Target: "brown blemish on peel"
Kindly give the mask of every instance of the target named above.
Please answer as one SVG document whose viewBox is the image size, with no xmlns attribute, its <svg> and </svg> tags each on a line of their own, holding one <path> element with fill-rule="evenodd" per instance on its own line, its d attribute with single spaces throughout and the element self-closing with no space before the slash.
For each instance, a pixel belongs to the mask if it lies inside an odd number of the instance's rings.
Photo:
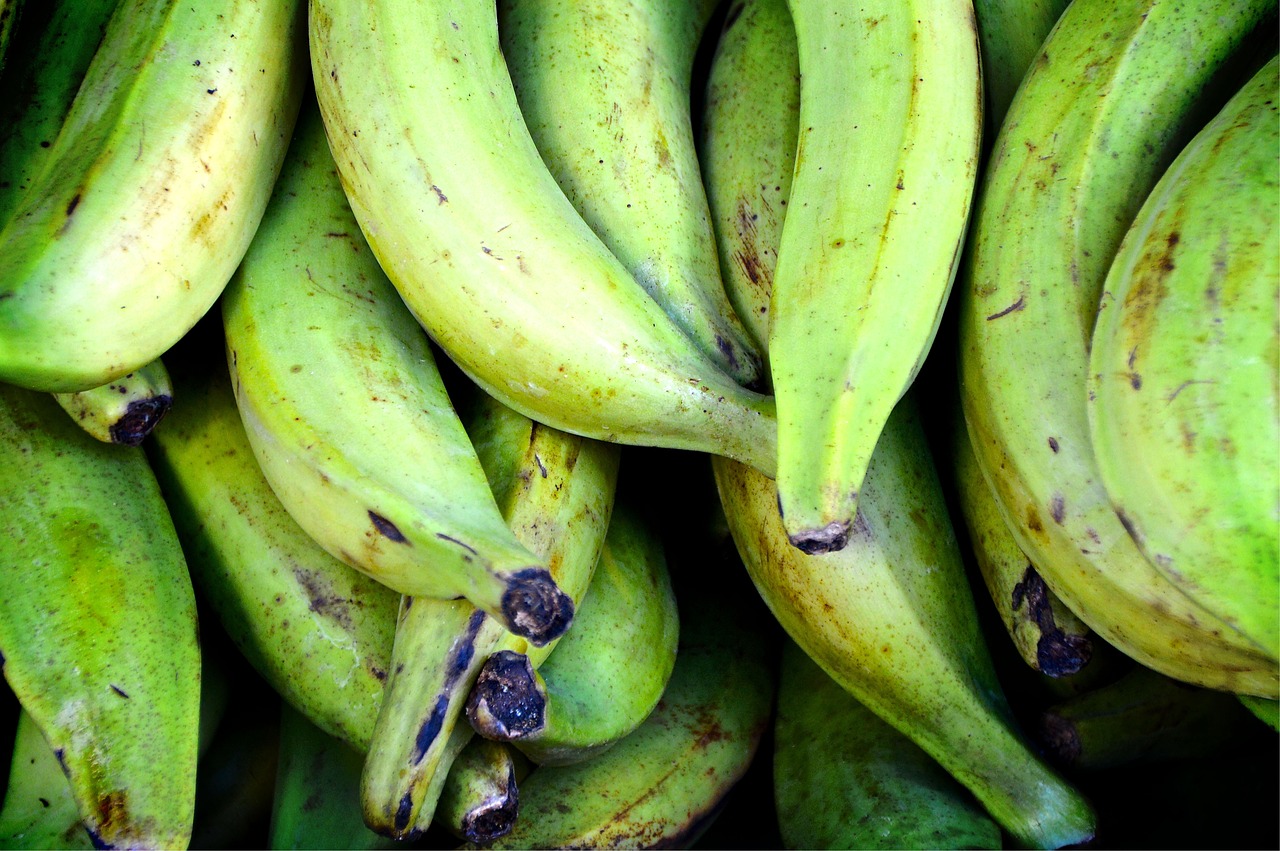
<svg viewBox="0 0 1280 851">
<path fill-rule="evenodd" d="M 368 515 L 375 528 L 380 534 L 397 543 L 407 543 L 407 540 L 394 523 L 370 509 Z"/>
</svg>

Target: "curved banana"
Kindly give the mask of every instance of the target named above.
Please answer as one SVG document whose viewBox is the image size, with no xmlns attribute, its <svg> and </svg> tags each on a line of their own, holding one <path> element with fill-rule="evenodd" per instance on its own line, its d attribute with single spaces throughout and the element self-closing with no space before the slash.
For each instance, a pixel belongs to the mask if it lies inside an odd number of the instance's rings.
<svg viewBox="0 0 1280 851">
<path fill-rule="evenodd" d="M 510 744 L 474 736 L 451 766 L 441 793 L 435 821 L 463 841 L 486 845 L 510 832 L 518 816 L 519 806 L 518 784 L 528 773 L 533 765 Z"/>
<path fill-rule="evenodd" d="M 241 421 L 217 337 L 197 347 L 192 339 L 179 347 L 185 361 L 175 363 L 174 376 L 183 401 L 155 431 L 145 447 L 181 539 L 195 585 L 238 650 L 284 700 L 326 733 L 360 749 L 368 747 L 389 668 L 399 594 L 331 557 L 300 527 L 277 498 L 259 469 Z"/>
<path fill-rule="evenodd" d="M 1039 54 L 1042 44 L 1068 4 L 1070 0 L 973 0 L 973 4 L 981 51 L 984 94 L 985 135 L 990 139 L 997 134 L 1013 98 L 1027 70 Z"/>
<path fill-rule="evenodd" d="M 593 758 L 639 726 L 661 698 L 675 663 L 680 621 L 662 544 L 649 524 L 628 504 L 615 505 L 602 553 L 572 627 L 539 667 L 515 665 L 512 676 L 487 677 L 485 668 L 505 662 L 500 653 L 489 657 L 467 702 L 467 717 L 481 737 L 510 742 L 534 762 L 543 765 L 565 765 Z"/>
<path fill-rule="evenodd" d="M 1092 772 L 1140 762 L 1205 758 L 1228 753 L 1233 745 L 1241 742 L 1248 711 L 1229 693 L 1189 685 L 1137 665 L 1118 680 L 1084 692 L 1044 709 L 1036 723 L 1036 733 L 1049 759 L 1073 772 Z"/>
<path fill-rule="evenodd" d="M 889 413 L 913 381 L 937 331 L 957 267 L 977 175 L 982 119 L 980 61 L 971 0 L 922 0 L 850 5 L 834 0 L 788 0 L 797 37 L 801 82 L 798 147 L 770 301 L 769 356 L 778 417 L 777 474 L 780 513 L 792 545 L 811 555 L 841 549 L 848 539 L 867 466 Z"/>
<path fill-rule="evenodd" d="M 1189 683 L 1274 697 L 1280 688 L 1275 660 L 1160 575 L 1136 547 L 1110 505 L 1092 448 L 1086 405 L 1089 347 L 1104 277 L 1118 245 L 1151 186 L 1197 126 L 1198 101 L 1212 95 L 1211 76 L 1276 5 L 1270 0 L 1241 0 L 1204 6 L 1132 0 L 1076 0 L 1063 13 L 1012 104 L 990 159 L 975 217 L 956 309 L 962 405 L 973 446 L 1011 531 L 1050 588 L 1099 636 L 1143 664 Z M 1198 62 L 1170 62 L 1170 57 L 1193 56 Z"/>
<path fill-rule="evenodd" d="M 128 446 L 139 446 L 171 408 L 173 399 L 172 381 L 162 360 L 157 359 L 104 385 L 87 390 L 70 393 L 55 393 L 54 398 L 65 411 L 89 434 L 100 441 Z"/>
<path fill-rule="evenodd" d="M 9 71 L 0 76 L 0 228 L 10 220 L 13 211 L 45 164 L 89 65 L 101 41 L 106 25 L 119 0 L 50 0 L 40 3 L 24 4 L 24 13 L 7 59 Z"/>
<path fill-rule="evenodd" d="M 544 164 L 526 128 L 499 45 L 495 4 L 478 0 L 425 8 L 410 0 L 318 0 L 309 6 L 313 76 L 329 137 L 351 205 L 373 252 L 414 314 L 444 351 L 482 388 L 519 412 L 558 429 L 602 440 L 726 454 L 772 473 L 776 432 L 772 398 L 746 390 L 716 368 L 640 287 L 576 212 Z"/>
<path fill-rule="evenodd" d="M 558 636 L 572 619 L 573 603 L 552 578 L 545 563 L 520 543 L 507 526 L 438 370 L 428 339 L 387 280 L 361 234 L 344 195 L 317 109 L 308 102 L 261 226 L 221 301 L 227 355 L 238 405 L 251 446 L 271 487 L 300 526 L 333 556 L 401 593 L 446 599 L 464 597 L 515 632 L 539 644 Z"/>
<path fill-rule="evenodd" d="M 1121 524 L 1157 571 L 1196 602 L 1254 642 L 1280 667 L 1280 352 L 1280 157 L 1280 59 L 1273 58 L 1202 128 L 1161 177 L 1129 229 L 1106 276 L 1090 347 L 1087 408 L 1092 444 L 1103 484 Z"/>
<path fill-rule="evenodd" d="M 453 601 L 405 596 L 402 601 L 387 682 L 362 775 L 361 790 L 365 822 L 377 832 L 399 839 L 415 838 L 429 828 L 451 763 L 473 734 L 469 724 L 458 722 L 479 671 L 489 657 L 504 650 L 525 655 L 535 664 L 541 664 L 564 636 L 537 646 L 464 600 Z M 619 447 L 573 435 L 538 424 L 479 391 L 462 416 L 498 505 L 516 539 L 552 567 L 554 580 L 572 600 L 580 603 L 601 554 L 612 511 L 618 475 Z"/>
<path fill-rule="evenodd" d="M 48 394 L 0 383 L 0 560 L 5 566 L 0 594 L 0 651 L 5 679 L 57 755 L 86 828 L 96 845 L 184 848 L 191 835 L 195 793 L 201 671 L 195 598 L 180 543 L 156 482 L 142 450 L 97 442 L 71 422 Z"/>
<path fill-rule="evenodd" d="M 327 734 L 286 701 L 281 701 L 279 753 L 268 833 L 268 847 L 274 849 L 389 849 L 395 847 L 393 842 L 369 830 L 363 822 L 359 800 L 359 782 L 364 756 L 362 751 L 341 740 Z"/>
<path fill-rule="evenodd" d="M 759 387 L 764 378 L 760 355 L 724 293 L 707 202 L 696 151 L 691 110 L 694 56 L 718 0 L 698 0 L 677 3 L 631 0 L 565 6 L 552 0 L 506 0 L 498 5 L 500 43 L 525 123 L 541 157 L 576 210 L 646 291 L 716 367 L 746 387 Z"/>
<path fill-rule="evenodd" d="M 952 419 L 950 457 L 957 500 L 977 568 L 998 615 L 1020 657 L 1032 668 L 1049 677 L 1061 677 L 1075 675 L 1092 660 L 1093 633 L 1049 588 L 1015 540 L 980 469 L 957 403 L 957 410 Z"/>
<path fill-rule="evenodd" d="M 676 594 L 681 610 L 680 643 L 672 676 L 657 707 L 637 729 L 597 756 L 569 766 L 538 766 L 519 782 L 519 814 L 512 831 L 484 848 L 592 848 L 690 847 L 717 813 L 717 806 L 750 766 L 771 716 L 776 677 L 766 631 L 746 617 L 735 595 L 725 593 L 738 577 L 729 574 L 718 583 L 695 593 Z"/>
<path fill-rule="evenodd" d="M 867 849 L 940 848 L 1002 848 L 1001 830 L 966 790 L 930 756 L 864 706 L 814 662 L 793 640 L 785 639 L 782 649 L 774 730 L 773 787 L 779 827 L 785 848 Z"/>
<path fill-rule="evenodd" d="M 0 379 L 40 390 L 63 392 L 97 387 L 153 361 L 176 342 L 211 307 L 233 273 L 257 227 L 283 157 L 305 84 L 304 4 L 298 0 L 212 0 L 196 4 L 166 0 L 127 0 L 116 8 L 72 106 L 40 169 L 0 230 Z"/>
<path fill-rule="evenodd" d="M 701 165 L 714 227 L 724 285 L 729 299 L 762 352 L 767 349 L 770 298 L 784 214 L 792 180 L 798 137 L 800 94 L 798 47 L 786 0 L 736 0 L 730 4 L 708 69 L 700 141 Z"/>
</svg>

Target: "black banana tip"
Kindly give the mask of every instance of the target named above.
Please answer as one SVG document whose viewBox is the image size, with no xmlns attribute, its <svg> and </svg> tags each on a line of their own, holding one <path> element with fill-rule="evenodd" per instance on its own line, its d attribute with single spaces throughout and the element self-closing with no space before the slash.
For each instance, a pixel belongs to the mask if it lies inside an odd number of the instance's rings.
<svg viewBox="0 0 1280 851">
<path fill-rule="evenodd" d="M 542 646 L 563 634 L 572 622 L 574 611 L 574 601 L 559 588 L 551 574 L 544 568 L 527 568 L 511 574 L 501 605 L 507 628 L 512 632 L 527 639 L 535 646 Z"/>
<path fill-rule="evenodd" d="M 818 555 L 841 550 L 847 545 L 849 536 L 850 524 L 846 522 L 832 522 L 821 528 L 803 530 L 789 536 L 790 543 L 796 548 L 809 555 Z"/>
<path fill-rule="evenodd" d="M 525 654 L 501 649 L 490 656 L 480 670 L 468 698 L 465 711 L 469 721 L 477 733 L 486 738 L 501 741 L 512 741 L 525 737 L 542 729 L 545 723 L 546 696 L 539 684 L 531 662 Z"/>
</svg>

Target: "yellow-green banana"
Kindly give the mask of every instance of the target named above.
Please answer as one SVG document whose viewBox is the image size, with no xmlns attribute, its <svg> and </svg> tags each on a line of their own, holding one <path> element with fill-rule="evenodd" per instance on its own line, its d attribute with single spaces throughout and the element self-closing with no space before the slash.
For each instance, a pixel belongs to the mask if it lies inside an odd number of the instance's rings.
<svg viewBox="0 0 1280 851">
<path fill-rule="evenodd" d="M 1025 73 L 1039 54 L 1043 43 L 1070 0 L 973 0 L 974 10 L 982 57 L 982 70 L 984 94 L 984 129 L 988 140 L 996 134 Z"/>
<path fill-rule="evenodd" d="M 468 743 L 451 766 L 440 796 L 436 822 L 463 841 L 486 845 L 510 832 L 518 816 L 519 806 L 518 784 L 532 768 L 532 763 L 510 744 L 475 736 Z"/>
<path fill-rule="evenodd" d="M 505 0 L 497 5 L 500 43 L 526 125 L 545 163 L 574 207 L 643 288 L 719 369 L 747 387 L 759 387 L 764 377 L 760 356 L 725 294 L 696 150 L 691 109 L 694 56 L 718 0 L 693 0 L 678 3 L 626 0 L 567 6 L 548 0 Z"/>
<path fill-rule="evenodd" d="M 773 788 L 780 832 L 785 848 L 865 849 L 1002 848 L 1001 830 L 966 789 L 923 750 L 868 709 L 818 666 L 794 641 L 785 638 L 781 654 L 773 745 Z"/>
<path fill-rule="evenodd" d="M 128 446 L 139 446 L 171 408 L 173 397 L 172 380 L 162 359 L 158 359 L 98 387 L 71 393 L 55 393 L 54 397 L 61 407 L 89 434 L 100 441 Z"/>
<path fill-rule="evenodd" d="M 365 821 L 376 831 L 402 840 L 418 836 L 430 826 L 450 764 L 473 733 L 461 715 L 480 668 L 491 655 L 506 650 L 526 655 L 537 665 L 547 658 L 560 639 L 539 645 L 515 634 L 468 602 L 405 596 L 402 601 L 384 696 L 362 775 L 361 791 Z M 462 417 L 495 499 L 516 539 L 551 566 L 555 581 L 575 603 L 581 601 L 600 556 L 612 512 L 618 473 L 619 447 L 570 434 L 538 424 L 483 393 L 476 392 Z"/>
<path fill-rule="evenodd" d="M 792 179 L 798 136 L 800 85 L 796 37 L 785 0 L 736 0 L 729 4 L 708 70 L 700 142 L 701 165 L 714 227 L 724 285 L 730 301 L 762 351 L 768 346 L 769 301 L 777 257 L 777 249 Z"/>
<path fill-rule="evenodd" d="M 718 807 L 752 762 L 771 715 L 776 681 L 766 630 L 751 619 L 757 608 L 740 606 L 740 598 L 729 590 L 742 578 L 729 574 L 696 593 L 677 593 L 681 614 L 680 643 L 672 675 L 660 702 L 644 723 L 609 749 L 588 760 L 565 766 L 538 766 L 519 782 L 519 814 L 512 830 L 487 848 L 640 847 L 690 847 L 718 812 Z"/>
<path fill-rule="evenodd" d="M 971 0 L 923 0 L 850 5 L 836 0 L 788 0 L 797 37 L 801 84 L 798 144 L 770 300 L 769 359 L 778 420 L 777 451 L 778 509 L 792 544 L 808 554 L 839 550 L 847 542 L 868 463 L 890 412 L 912 382 L 933 342 L 955 274 L 976 181 L 982 123 L 980 61 Z"/>
<path fill-rule="evenodd" d="M 359 750 L 368 747 L 389 667 L 399 594 L 332 557 L 304 532 L 274 494 L 256 462 L 237 409 L 217 334 L 206 340 L 184 340 L 173 372 L 183 401 L 153 433 L 146 449 L 180 536 L 195 585 L 236 648 L 283 699 L 319 728 Z"/>
<path fill-rule="evenodd" d="M 1090 347 L 1087 407 L 1092 444 L 1103 484 L 1121 524 L 1154 568 L 1182 592 L 1255 643 L 1280 667 L 1280 326 L 1280 110 L 1280 60 L 1272 58 L 1187 145 L 1156 184 L 1129 229 L 1106 276 Z"/>
<path fill-rule="evenodd" d="M 1240 692 L 1276 696 L 1278 683 L 1275 659 L 1164 578 L 1133 544 L 1106 493 L 1090 439 L 1086 388 L 1090 342 L 1104 278 L 1119 243 L 1150 188 L 1196 128 L 1213 74 L 1275 7 L 1273 0 L 1241 0 L 1208 4 L 1153 3 L 1149 0 L 1075 0 L 1062 14 L 1011 105 L 989 161 L 975 215 L 957 306 L 958 359 L 964 414 L 979 464 L 1019 545 L 1051 589 L 1099 636 L 1145 665 L 1187 682 Z"/>
<path fill-rule="evenodd" d="M 675 663 L 680 619 L 663 549 L 656 532 L 630 505 L 623 503 L 615 506 L 601 556 L 572 627 L 538 668 L 495 654 L 485 665 L 510 665 L 511 676 L 487 677 L 483 668 L 467 702 L 467 717 L 480 736 L 510 742 L 538 765 L 566 765 L 594 757 L 637 728 L 660 700 Z"/>
<path fill-rule="evenodd" d="M 306 77 L 305 4 L 297 0 L 215 0 L 194 4 L 173 0 L 123 0 L 115 10 L 69 111 L 40 168 L 0 229 L 0 379 L 36 389 L 63 392 L 94 388 L 151 362 L 173 345 L 213 304 L 231 276 L 259 222 L 289 139 Z"/>
<path fill-rule="evenodd" d="M 331 554 L 400 593 L 446 599 L 464 597 L 515 632 L 541 644 L 562 632 L 572 618 L 573 602 L 556 584 L 545 563 L 520 543 L 506 524 L 435 363 L 429 340 L 381 271 L 347 204 L 314 101 L 307 102 L 263 222 L 220 303 L 228 358 L 237 402 L 251 446 L 271 487 L 300 526 Z"/>
<path fill-rule="evenodd" d="M 445 352 L 481 387 L 514 409 L 555 428 L 602 440 L 712 452 L 731 456 L 771 473 L 774 467 L 776 428 L 772 398 L 748 391 L 720 371 L 666 315 L 574 209 L 543 162 L 524 122 L 500 48 L 495 3 L 475 0 L 425 8 L 410 0 L 317 0 L 309 6 L 313 75 L 331 145 L 352 207 L 374 253 L 411 310 Z"/>
<path fill-rule="evenodd" d="M 142 449 L 99 443 L 73 423 L 48 394 L 0 383 L 0 562 L 3 566 L 0 594 L 0 658 L 5 678 L 54 751 L 70 784 L 71 794 L 94 843 L 105 846 L 184 847 L 191 836 L 195 792 L 201 670 L 194 593 L 177 534 Z"/>
</svg>

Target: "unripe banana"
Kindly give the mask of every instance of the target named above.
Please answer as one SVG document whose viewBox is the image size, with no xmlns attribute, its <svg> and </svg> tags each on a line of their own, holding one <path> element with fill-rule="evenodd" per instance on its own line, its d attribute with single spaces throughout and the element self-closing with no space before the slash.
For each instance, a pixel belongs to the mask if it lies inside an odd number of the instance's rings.
<svg viewBox="0 0 1280 851">
<path fill-rule="evenodd" d="M 0 383 L 0 564 L 4 565 L 0 604 L 0 652 L 5 678 L 58 757 L 85 827 L 96 845 L 184 848 L 191 835 L 195 792 L 201 670 L 194 594 L 175 528 L 142 449 L 101 444 L 75 426 L 48 394 Z"/>
<path fill-rule="evenodd" d="M 1001 830 L 969 793 L 932 758 L 911 741 L 870 711 L 818 666 L 794 641 L 786 638 L 782 648 L 774 736 L 773 783 L 780 832 L 786 848 L 866 849 L 939 848 L 1001 848 Z"/>
<path fill-rule="evenodd" d="M 801 83 L 798 143 L 787 211 L 780 238 L 770 306 L 769 358 L 778 416 L 777 473 L 779 508 L 791 543 L 808 554 L 839 550 L 847 542 L 866 468 L 890 412 L 913 381 L 936 334 L 957 267 L 977 175 L 982 119 L 980 61 L 971 0 L 922 0 L 849 5 L 838 0 L 788 0 L 797 37 Z"/>
<path fill-rule="evenodd" d="M 526 129 L 499 44 L 495 4 L 479 0 L 425 8 L 410 0 L 318 0 L 309 6 L 313 75 L 331 145 L 352 207 L 372 250 L 413 313 L 445 352 L 484 390 L 525 415 L 556 428 L 601 440 L 721 453 L 773 472 L 776 432 L 772 398 L 747 391 L 717 369 L 676 326 L 586 224 L 557 185 Z"/>
<path fill-rule="evenodd" d="M 1199 104 L 1214 94 L 1209 81 L 1250 33 L 1276 9 L 1273 0 L 1194 4 L 1153 3 L 1148 0 L 1076 0 L 1064 11 L 1015 97 L 989 159 L 958 294 L 957 319 L 961 394 L 967 426 L 980 466 L 1016 539 L 1049 587 L 1099 636 L 1146 666 L 1187 682 L 1239 692 L 1276 696 L 1280 683 L 1274 658 L 1168 581 L 1142 556 L 1111 507 L 1093 451 L 1087 415 L 1088 352 L 1103 280 L 1122 237 L 1152 185 L 1203 118 Z"/>
<path fill-rule="evenodd" d="M 519 809 L 518 784 L 534 766 L 511 744 L 474 736 L 451 766 L 440 797 L 436 822 L 463 841 L 487 845 L 510 832 L 516 821 Z"/>
<path fill-rule="evenodd" d="M 305 80 L 304 4 L 298 0 L 215 0 L 194 4 L 169 0 L 123 0 L 113 14 L 76 97 L 40 169 L 0 229 L 0 379 L 36 389 L 63 392 L 97 387 L 160 357 L 213 305 L 242 257 L 263 212 L 292 130 Z"/>
<path fill-rule="evenodd" d="M 565 765 L 593 758 L 639 726 L 660 700 L 675 663 L 680 619 L 662 545 L 655 532 L 632 507 L 622 504 L 614 508 L 603 550 L 572 628 L 563 636 L 556 649 L 538 668 L 494 654 L 482 669 L 467 704 L 467 717 L 480 736 L 512 743 L 531 760 L 542 765 Z M 487 677 L 486 671 L 495 665 L 510 666 L 508 675 Z"/>
<path fill-rule="evenodd" d="M 173 402 L 172 381 L 162 360 L 157 359 L 104 385 L 87 390 L 71 393 L 55 393 L 54 398 L 81 428 L 100 441 L 128 446 L 139 446 L 168 412 Z"/>
<path fill-rule="evenodd" d="M 984 92 L 984 125 L 986 138 L 994 138 L 1023 77 L 1039 53 L 1045 39 L 1070 0 L 972 0 L 982 55 L 982 72 Z"/>
<path fill-rule="evenodd" d="M 0 845 L 7 849 L 71 849 L 86 851 L 95 847 L 83 823 L 66 776 L 53 750 L 30 714 L 20 710 L 18 718 L 3 802 L 0 806 Z"/>
<path fill-rule="evenodd" d="M 1280 60 L 1272 58 L 1187 145 L 1156 184 L 1127 233 L 1106 276 L 1090 349 L 1087 407 L 1092 444 L 1105 490 L 1124 528 L 1157 571 L 1188 596 L 1255 643 L 1280 667 L 1280 328 L 1280 110 Z"/>
<path fill-rule="evenodd" d="M 1280 702 L 1273 700 L 1246 695 L 1237 695 L 1239 699 L 1244 706 L 1260 720 L 1267 724 L 1274 730 L 1280 731 Z"/>
<path fill-rule="evenodd" d="M 320 729 L 358 749 L 368 747 L 389 667 L 399 595 L 329 555 L 300 527 L 277 498 L 259 468 L 237 409 L 218 334 L 205 339 L 187 338 L 174 352 L 184 357 L 173 369 L 183 401 L 154 433 L 146 448 L 184 547 L 195 584 L 237 649 L 281 697 Z"/>
<path fill-rule="evenodd" d="M 227 352 L 237 402 L 251 446 L 271 487 L 300 526 L 332 555 L 400 593 L 446 599 L 463 597 L 537 644 L 553 639 L 571 622 L 573 606 L 540 560 L 517 540 L 505 522 L 434 361 L 429 341 L 383 274 L 353 218 L 328 149 L 318 111 L 309 100 L 262 224 L 221 302 Z"/>
<path fill-rule="evenodd" d="M 402 601 L 382 707 L 377 720 L 363 772 L 361 790 L 365 820 L 375 831 L 400 839 L 416 837 L 430 826 L 449 767 L 472 735 L 470 726 L 458 720 L 481 667 L 492 654 L 505 650 L 525 655 L 538 665 L 547 658 L 559 639 L 538 646 L 515 634 L 468 602 L 406 597 Z M 484 394 L 478 392 L 463 417 L 495 499 L 516 539 L 552 567 L 554 580 L 575 602 L 582 600 L 604 545 L 617 483 L 619 447 L 572 435 L 536 423 Z"/>
<path fill-rule="evenodd" d="M 728 297 L 762 352 L 767 348 L 770 299 L 784 214 L 791 185 L 798 135 L 800 84 L 796 37 L 785 0 L 736 0 L 729 5 L 708 72 L 700 145 L 702 169 L 715 230 L 721 269 Z"/>
<path fill-rule="evenodd" d="M 527 128 L 549 170 L 581 216 L 649 294 L 717 367 L 746 387 L 759 388 L 764 378 L 760 356 L 725 294 L 694 139 L 691 110 L 691 90 L 695 53 L 718 0 L 673 3 L 651 0 L 616 0 L 569 6 L 548 0 L 505 0 L 498 5 L 500 43 Z"/>
</svg>

